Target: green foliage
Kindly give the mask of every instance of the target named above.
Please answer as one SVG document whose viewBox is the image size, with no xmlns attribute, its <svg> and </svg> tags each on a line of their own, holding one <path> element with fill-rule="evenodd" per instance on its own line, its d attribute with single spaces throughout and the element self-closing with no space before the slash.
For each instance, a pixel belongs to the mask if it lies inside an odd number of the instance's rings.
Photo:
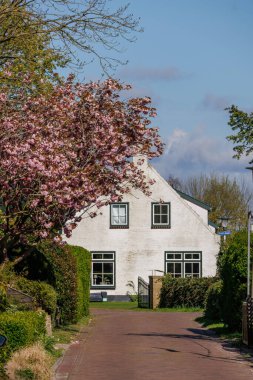
<svg viewBox="0 0 253 380">
<path fill-rule="evenodd" d="M 2 285 L 0 285 L 0 312 L 2 312 L 6 310 L 8 306 L 8 303 L 6 291 L 5 287 Z"/>
<path fill-rule="evenodd" d="M 77 274 L 77 318 L 78 320 L 85 316 L 89 315 L 89 303 L 90 283 L 91 261 L 91 256 L 90 252 L 85 249 L 81 247 L 75 246 L 69 246 L 68 248 L 73 256 L 76 258 Z"/>
<path fill-rule="evenodd" d="M 249 114 L 243 111 L 239 110 L 236 106 L 232 105 L 231 107 L 227 108 L 229 115 L 230 119 L 227 125 L 231 126 L 232 130 L 237 132 L 235 134 L 227 137 L 227 139 L 237 145 L 233 149 L 235 152 L 234 158 L 239 159 L 243 154 L 250 155 L 253 151 L 253 136 L 252 132 L 253 126 L 253 114 L 252 112 Z M 252 163 L 253 159 L 249 162 Z"/>
<path fill-rule="evenodd" d="M 5 346 L 1 348 L 0 353 L 0 367 L 4 365 L 5 363 L 10 357 L 12 353 L 20 348 L 33 343 L 46 333 L 45 322 L 45 314 L 42 312 L 23 311 L 19 311 L 14 313 L 6 312 L 0 314 L 0 334 L 7 336 L 7 342 Z"/>
<path fill-rule="evenodd" d="M 216 279 L 212 277 L 206 278 L 173 278 L 169 274 L 164 277 L 161 292 L 160 303 L 159 307 L 163 307 L 167 308 L 174 307 L 203 307 L 207 291 L 210 285 L 214 283 Z"/>
<path fill-rule="evenodd" d="M 218 265 L 220 276 L 223 282 L 223 286 L 221 294 L 222 300 L 222 316 L 224 323 L 226 323 L 231 330 L 236 330 L 241 328 L 242 310 L 242 302 L 246 299 L 247 279 L 247 231 L 241 231 L 233 234 L 228 240 L 218 260 Z"/>
<path fill-rule="evenodd" d="M 42 307 L 45 311 L 52 315 L 54 315 L 56 311 L 57 300 L 57 296 L 56 292 L 52 286 L 44 282 L 36 281 L 32 281 L 27 279 L 23 277 L 19 277 L 16 281 L 15 285 L 16 285 L 18 289 L 34 298 L 34 299 L 38 306 Z"/>
<path fill-rule="evenodd" d="M 248 202 L 250 197 L 250 192 L 243 181 L 239 182 L 235 179 L 231 179 L 228 175 L 220 175 L 214 174 L 210 175 L 202 174 L 202 175 L 190 178 L 185 182 L 185 191 L 192 196 L 211 206 L 211 210 L 209 213 L 209 219 L 214 223 L 218 223 L 218 219 L 222 216 L 227 216 L 230 218 L 228 228 L 236 229 L 237 227 L 246 226 Z"/>
<path fill-rule="evenodd" d="M 26 369 L 21 369 L 16 371 L 16 375 L 17 375 L 19 379 L 30 380 L 36 380 L 35 374 L 33 372 L 30 368 L 24 368 Z"/>
<path fill-rule="evenodd" d="M 210 285 L 210 286 L 207 291 L 206 295 L 205 304 L 205 309 L 204 314 L 206 319 L 214 321 L 220 321 L 222 318 L 222 300 L 221 296 L 223 285 L 222 281 L 220 280 Z"/>
<path fill-rule="evenodd" d="M 60 322 L 64 324 L 76 322 L 82 316 L 88 314 L 89 298 L 90 274 L 91 261 L 89 252 L 82 248 L 58 245 L 54 242 L 44 241 L 33 251 L 31 255 L 16 266 L 16 271 L 30 280 L 37 280 L 47 282 L 54 288 L 57 294 L 57 305 L 60 311 Z"/>
</svg>

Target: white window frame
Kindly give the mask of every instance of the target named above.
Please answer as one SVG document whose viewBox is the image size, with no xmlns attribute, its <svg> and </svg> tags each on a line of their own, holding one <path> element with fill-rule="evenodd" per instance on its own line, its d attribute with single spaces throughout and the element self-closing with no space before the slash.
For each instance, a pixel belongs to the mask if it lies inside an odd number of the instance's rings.
<svg viewBox="0 0 253 380">
<path fill-rule="evenodd" d="M 152 202 L 151 207 L 151 227 L 154 228 L 170 228 L 171 226 L 171 210 L 170 212 L 171 207 L 170 202 L 166 202 L 160 203 L 156 202 Z M 160 219 L 163 215 L 166 215 L 167 217 L 167 222 L 158 222 L 160 223 L 155 222 L 155 217 L 156 215 L 160 215 Z M 167 208 L 167 213 L 165 214 L 162 213 L 161 208 L 164 206 L 168 207 Z M 155 213 L 155 210 L 156 206 L 160 206 L 160 213 Z"/>
<path fill-rule="evenodd" d="M 166 251 L 165 254 L 165 273 L 171 273 L 173 277 L 178 277 L 179 272 L 175 272 L 175 264 L 177 263 L 181 263 L 181 277 L 187 278 L 186 277 L 198 278 L 202 277 L 202 252 L 200 251 Z M 173 264 L 174 269 L 173 273 L 169 272 L 167 272 L 167 265 L 168 263 Z M 193 269 L 194 265 L 194 264 L 198 264 L 199 268 L 198 272 L 194 273 Z M 186 268 L 187 264 L 191 264 L 191 272 L 186 273 Z"/>
<path fill-rule="evenodd" d="M 115 251 L 93 251 L 95 252 L 91 252 L 92 256 L 91 279 L 91 289 L 115 289 Z M 102 269 L 101 273 L 102 274 L 93 273 L 93 264 L 96 263 L 102 264 L 102 268 L 103 268 L 104 264 L 108 263 L 112 264 L 112 273 L 106 273 Z M 104 281 L 106 277 L 106 274 L 109 275 L 113 274 L 112 275 L 113 282 L 111 284 Z M 97 284 L 96 281 L 94 284 L 94 280 L 96 280 L 95 276 L 99 276 L 100 275 L 103 279 L 102 283 Z M 95 255 L 100 255 L 103 257 L 97 258 L 95 257 Z M 106 257 L 110 255 L 112 255 L 112 257 Z"/>
<path fill-rule="evenodd" d="M 129 206 L 128 202 L 121 203 L 119 202 L 117 203 L 112 203 L 110 206 L 110 228 L 129 228 Z M 118 215 L 113 215 L 113 210 L 118 210 L 116 209 L 121 210 L 119 209 L 124 209 L 125 211 L 124 215 L 120 215 L 120 211 L 119 210 Z M 120 217 L 125 218 L 125 222 L 123 222 L 115 223 L 114 218 L 120 218 L 118 219 L 122 218 Z"/>
</svg>

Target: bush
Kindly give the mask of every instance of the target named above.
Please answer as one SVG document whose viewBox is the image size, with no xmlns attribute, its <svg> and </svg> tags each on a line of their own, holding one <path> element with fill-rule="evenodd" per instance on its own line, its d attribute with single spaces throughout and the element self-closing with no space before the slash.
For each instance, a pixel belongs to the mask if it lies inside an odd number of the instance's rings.
<svg viewBox="0 0 253 380">
<path fill-rule="evenodd" d="M 81 247 L 75 246 L 68 246 L 69 249 L 76 259 L 77 273 L 77 320 L 89 314 L 89 304 L 90 282 L 91 260 L 91 256 L 90 252 L 85 249 Z"/>
<path fill-rule="evenodd" d="M 52 286 L 44 282 L 36 281 L 32 281 L 27 279 L 23 277 L 19 277 L 16 281 L 15 285 L 18 289 L 34 298 L 35 301 L 38 306 L 42 307 L 45 311 L 51 315 L 55 315 L 56 309 L 57 300 L 57 296 L 56 292 Z"/>
<path fill-rule="evenodd" d="M 80 247 L 71 247 L 67 245 L 59 245 L 50 241 L 44 241 L 32 252 L 33 253 L 14 268 L 18 273 L 26 277 L 30 280 L 37 280 L 49 283 L 55 290 L 57 294 L 57 305 L 60 311 L 60 322 L 64 324 L 70 323 L 74 323 L 82 316 L 88 314 L 89 291 L 90 281 L 90 271 L 91 263 L 90 254 L 84 249 Z"/>
<path fill-rule="evenodd" d="M 5 312 L 0 314 L 0 334 L 7 336 L 7 342 L 5 346 L 1 348 L 0 353 L 0 367 L 9 359 L 11 354 L 15 351 L 25 346 L 33 343 L 37 341 L 40 337 L 46 333 L 45 320 L 45 313 L 41 312 L 36 312 L 29 311 L 25 312 L 13 312 L 15 313 Z"/>
<path fill-rule="evenodd" d="M 230 330 L 241 330 L 242 312 L 242 302 L 246 300 L 247 292 L 247 231 L 239 231 L 241 232 L 234 233 L 227 241 L 223 251 L 220 255 L 218 263 L 220 276 L 223 282 L 223 286 L 221 294 L 222 300 L 222 318 L 224 322 L 228 326 Z"/>
<path fill-rule="evenodd" d="M 161 292 L 160 303 L 160 307 L 204 307 L 206 293 L 211 284 L 213 284 L 217 279 L 212 277 L 206 278 L 173 278 L 169 274 L 164 277 Z"/>
<path fill-rule="evenodd" d="M 222 299 L 221 297 L 223 284 L 221 280 L 220 280 L 210 285 L 210 286 L 207 291 L 206 295 L 205 304 L 205 310 L 204 315 L 208 320 L 215 321 L 220 321 L 222 318 Z"/>
<path fill-rule="evenodd" d="M 36 343 L 29 347 L 24 348 L 14 353 L 12 357 L 8 362 L 6 366 L 6 372 L 10 380 L 25 379 L 30 379 L 49 380 L 52 378 L 51 367 L 51 361 L 50 356 L 46 353 L 44 348 L 40 343 Z"/>
<path fill-rule="evenodd" d="M 0 284 L 0 312 L 2 312 L 6 310 L 9 305 L 7 298 L 6 290 L 4 286 Z"/>
</svg>

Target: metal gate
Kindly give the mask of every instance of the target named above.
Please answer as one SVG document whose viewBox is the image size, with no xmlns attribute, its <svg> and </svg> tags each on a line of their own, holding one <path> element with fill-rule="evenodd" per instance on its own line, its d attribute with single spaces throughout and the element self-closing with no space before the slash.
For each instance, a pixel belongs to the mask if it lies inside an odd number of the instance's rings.
<svg viewBox="0 0 253 380">
<path fill-rule="evenodd" d="M 242 337 L 243 343 L 249 346 L 253 346 L 253 299 L 249 296 L 246 301 L 246 302 L 243 303 L 242 311 L 243 309 L 242 322 Z"/>
<path fill-rule="evenodd" d="M 138 307 L 143 308 L 149 308 L 150 306 L 150 297 L 149 284 L 140 277 L 138 277 Z"/>
</svg>

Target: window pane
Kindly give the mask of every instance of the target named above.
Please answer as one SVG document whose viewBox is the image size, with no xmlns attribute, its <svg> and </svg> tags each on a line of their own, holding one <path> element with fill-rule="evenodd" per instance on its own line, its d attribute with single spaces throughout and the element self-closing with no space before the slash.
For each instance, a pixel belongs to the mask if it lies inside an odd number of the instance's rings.
<svg viewBox="0 0 253 380">
<path fill-rule="evenodd" d="M 92 285 L 100 285 L 102 282 L 102 275 L 93 274 Z"/>
<path fill-rule="evenodd" d="M 160 214 L 160 205 L 154 205 L 154 214 Z"/>
<path fill-rule="evenodd" d="M 160 224 L 160 215 L 154 215 L 154 223 L 156 224 Z"/>
<path fill-rule="evenodd" d="M 125 218 L 126 212 L 126 205 L 121 205 L 119 209 L 119 214 L 120 216 L 124 216 Z"/>
<path fill-rule="evenodd" d="M 119 219 L 119 223 L 122 224 L 126 224 L 126 216 L 120 216 Z"/>
<path fill-rule="evenodd" d="M 168 254 L 167 252 L 167 260 L 175 259 L 174 258 L 174 254 Z"/>
<path fill-rule="evenodd" d="M 194 274 L 198 274 L 199 272 L 199 263 L 193 263 L 193 272 Z"/>
<path fill-rule="evenodd" d="M 180 260 L 182 259 L 182 254 L 175 254 L 175 259 Z"/>
<path fill-rule="evenodd" d="M 109 259 L 113 259 L 114 258 L 114 254 L 112 253 L 105 253 L 104 252 L 103 257 L 106 261 L 106 258 L 108 260 Z"/>
<path fill-rule="evenodd" d="M 113 273 L 113 263 L 103 263 L 103 272 L 106 273 Z"/>
<path fill-rule="evenodd" d="M 162 215 L 161 217 L 163 225 L 164 224 L 168 224 L 168 216 L 167 215 Z"/>
<path fill-rule="evenodd" d="M 174 264 L 175 266 L 175 272 L 176 274 L 180 274 L 181 276 L 181 263 L 176 263 Z"/>
<path fill-rule="evenodd" d="M 195 253 L 194 255 L 193 253 L 193 259 L 200 259 L 200 254 L 199 253 Z"/>
<path fill-rule="evenodd" d="M 113 274 L 104 274 L 103 279 L 104 286 L 105 285 L 113 285 Z"/>
<path fill-rule="evenodd" d="M 161 212 L 162 214 L 166 214 L 167 216 L 168 212 L 168 205 L 162 205 L 161 208 Z"/>
<path fill-rule="evenodd" d="M 188 253 L 185 254 L 185 259 L 192 259 L 192 254 Z"/>
<path fill-rule="evenodd" d="M 185 263 L 185 274 L 191 274 L 192 272 L 192 263 Z"/>
<path fill-rule="evenodd" d="M 103 254 L 102 256 L 102 254 L 93 253 L 93 259 L 102 259 Z"/>
<path fill-rule="evenodd" d="M 172 263 L 167 263 L 167 273 L 174 273 L 174 264 Z"/>
<path fill-rule="evenodd" d="M 93 263 L 93 273 L 102 273 L 102 263 Z"/>
</svg>

